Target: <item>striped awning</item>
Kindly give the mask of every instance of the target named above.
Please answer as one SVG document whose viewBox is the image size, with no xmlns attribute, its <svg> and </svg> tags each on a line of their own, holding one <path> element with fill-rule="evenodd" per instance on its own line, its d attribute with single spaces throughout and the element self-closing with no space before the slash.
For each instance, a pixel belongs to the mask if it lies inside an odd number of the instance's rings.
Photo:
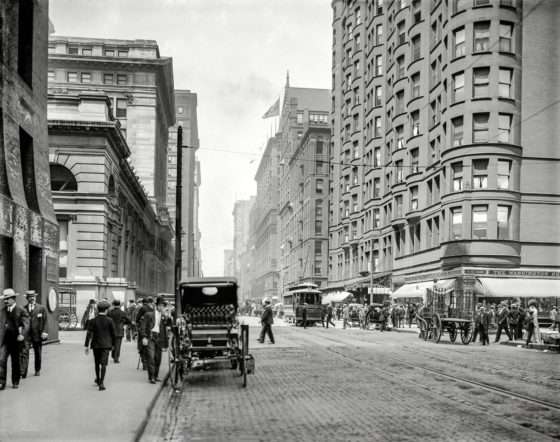
<svg viewBox="0 0 560 442">
<path fill-rule="evenodd" d="M 344 291 L 340 291 L 338 292 L 334 292 L 327 295 L 324 295 L 323 298 L 322 303 L 324 304 L 328 304 L 333 302 L 337 303 L 346 301 L 348 298 L 353 296 L 353 294 L 349 292 Z"/>
<path fill-rule="evenodd" d="M 454 288 L 456 279 L 447 279 L 443 280 L 440 280 L 435 283 L 432 281 L 414 283 L 406 284 L 402 286 L 391 294 L 391 299 L 406 298 L 419 298 L 424 297 L 427 289 L 433 289 L 434 287 L 440 290 L 450 291 Z"/>
<path fill-rule="evenodd" d="M 485 297 L 514 298 L 529 298 L 560 297 L 560 280 L 544 279 L 497 278 L 478 278 L 475 283 L 474 289 L 477 296 Z"/>
</svg>

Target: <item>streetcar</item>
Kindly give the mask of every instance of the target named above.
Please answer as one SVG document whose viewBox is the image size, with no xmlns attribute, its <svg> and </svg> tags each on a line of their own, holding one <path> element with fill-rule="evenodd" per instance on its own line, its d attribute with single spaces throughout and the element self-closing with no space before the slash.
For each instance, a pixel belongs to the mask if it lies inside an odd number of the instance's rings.
<svg viewBox="0 0 560 442">
<path fill-rule="evenodd" d="M 300 325 L 302 322 L 302 312 L 303 304 L 307 302 L 307 318 L 308 326 L 321 321 L 322 317 L 322 293 L 316 284 L 310 283 L 303 283 L 289 288 L 287 292 L 283 294 L 283 301 L 282 299 L 285 320 L 291 324 Z"/>
<path fill-rule="evenodd" d="M 459 335 L 463 344 L 468 345 L 471 341 L 474 330 L 474 322 L 473 318 L 474 314 L 474 298 L 472 292 L 466 292 L 462 290 L 458 290 L 452 285 L 448 287 L 439 287 L 435 283 L 433 289 L 427 289 L 425 303 L 421 303 L 416 312 L 417 322 L 420 330 L 419 337 L 424 340 L 431 340 L 436 343 L 439 343 L 444 333 L 447 332 L 451 342 L 455 342 Z"/>
</svg>

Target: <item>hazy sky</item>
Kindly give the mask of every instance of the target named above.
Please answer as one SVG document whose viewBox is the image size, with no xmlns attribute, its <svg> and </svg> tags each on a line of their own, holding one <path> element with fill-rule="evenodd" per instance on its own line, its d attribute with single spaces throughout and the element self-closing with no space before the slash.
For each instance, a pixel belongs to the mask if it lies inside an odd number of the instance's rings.
<svg viewBox="0 0 560 442">
<path fill-rule="evenodd" d="M 246 199 L 257 191 L 254 177 L 262 149 L 269 135 L 274 119 L 262 120 L 262 116 L 283 91 L 287 70 L 290 70 L 290 86 L 329 88 L 331 72 L 331 0 L 50 0 L 50 17 L 58 35 L 129 39 L 141 38 L 157 40 L 162 56 L 173 57 L 175 89 L 189 89 L 198 94 L 198 118 L 200 145 L 198 156 L 201 163 L 200 225 L 202 236 L 203 271 L 206 276 L 221 275 L 223 271 L 223 250 L 233 246 L 233 206 L 236 199 Z"/>
</svg>

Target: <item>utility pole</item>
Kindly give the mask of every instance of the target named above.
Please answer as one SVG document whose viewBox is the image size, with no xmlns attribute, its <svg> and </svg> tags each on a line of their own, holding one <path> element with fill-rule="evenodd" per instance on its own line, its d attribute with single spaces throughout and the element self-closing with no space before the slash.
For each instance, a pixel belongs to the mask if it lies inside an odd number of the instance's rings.
<svg viewBox="0 0 560 442">
<path fill-rule="evenodd" d="M 177 130 L 177 170 L 176 193 L 176 216 L 175 233 L 176 237 L 175 246 L 175 309 L 177 319 L 181 314 L 181 296 L 180 289 L 182 262 L 182 246 L 181 242 L 182 222 L 182 139 L 183 130 L 181 125 L 179 126 Z"/>
</svg>

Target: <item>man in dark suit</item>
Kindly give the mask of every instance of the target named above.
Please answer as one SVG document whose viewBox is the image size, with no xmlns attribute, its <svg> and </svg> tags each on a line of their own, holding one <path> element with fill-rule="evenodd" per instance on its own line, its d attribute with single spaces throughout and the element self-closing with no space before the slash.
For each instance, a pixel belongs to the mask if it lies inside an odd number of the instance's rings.
<svg viewBox="0 0 560 442">
<path fill-rule="evenodd" d="M 482 345 L 489 345 L 490 341 L 489 340 L 489 330 L 491 323 L 493 315 L 489 306 L 487 305 L 482 313 L 481 318 L 480 330 L 481 338 Z"/>
<path fill-rule="evenodd" d="M 138 337 L 137 346 L 138 350 L 142 363 L 143 370 L 148 370 L 147 357 L 147 348 L 142 343 L 142 339 L 141 328 L 140 326 L 144 315 L 149 312 L 154 310 L 151 305 L 154 300 L 150 297 L 142 299 L 142 306 L 138 310 L 136 317 L 136 322 L 138 329 Z"/>
<path fill-rule="evenodd" d="M 518 332 L 518 326 L 519 322 L 523 322 L 523 318 L 520 313 L 517 303 L 512 304 L 512 305 L 508 315 L 509 317 L 509 321 L 510 333 L 515 340 L 520 339 L 521 337 Z"/>
<path fill-rule="evenodd" d="M 302 312 L 302 324 L 305 330 L 307 327 L 307 322 L 308 316 L 307 307 L 307 303 L 304 303 L 302 307 L 301 314 Z"/>
<path fill-rule="evenodd" d="M 170 320 L 164 311 L 165 303 L 164 297 L 158 296 L 156 300 L 156 310 L 147 312 L 143 315 L 140 327 L 142 337 L 141 342 L 146 351 L 149 382 L 153 384 L 160 380 L 158 376 L 162 357 L 162 351 L 167 348 L 167 340 L 166 325 Z"/>
<path fill-rule="evenodd" d="M 88 322 L 97 316 L 98 312 L 97 311 L 97 301 L 94 299 L 90 299 L 90 300 L 82 317 L 81 324 L 83 330 L 87 330 L 88 326 Z"/>
<path fill-rule="evenodd" d="M 116 299 L 113 303 L 114 308 L 108 312 L 108 316 L 113 320 L 115 326 L 116 332 L 116 339 L 114 347 L 111 355 L 115 363 L 119 363 L 122 340 L 124 336 L 124 324 L 130 324 L 130 320 L 124 311 L 120 307 L 120 301 Z"/>
<path fill-rule="evenodd" d="M 30 320 L 30 328 L 21 353 L 21 377 L 26 378 L 28 370 L 30 349 L 33 348 L 34 356 L 34 360 L 35 376 L 39 376 L 41 371 L 42 351 L 42 346 L 48 335 L 48 327 L 47 310 L 43 305 L 36 303 L 37 294 L 33 289 L 26 292 L 28 303 L 24 308 L 28 313 Z"/>
<path fill-rule="evenodd" d="M 29 330 L 29 317 L 27 311 L 16 304 L 16 298 L 18 295 L 13 289 L 9 288 L 3 291 L 3 296 L 5 305 L 0 309 L 0 390 L 4 389 L 6 384 L 7 364 L 8 357 L 11 357 L 11 377 L 14 390 L 18 388 L 21 374 L 20 361 L 22 347 Z"/>
<path fill-rule="evenodd" d="M 512 336 L 509 330 L 509 311 L 505 302 L 502 302 L 498 307 L 497 320 L 496 318 L 497 330 L 495 339 L 495 343 L 499 342 L 501 335 L 503 329 L 507 335 L 509 340 L 512 341 Z"/>
<path fill-rule="evenodd" d="M 266 300 L 264 303 L 264 310 L 261 317 L 261 321 L 262 327 L 258 342 L 263 343 L 266 335 L 268 335 L 271 343 L 274 344 L 275 342 L 271 327 L 273 323 L 273 314 L 272 309 L 270 305 L 270 301 Z"/>
<path fill-rule="evenodd" d="M 476 342 L 476 340 L 481 328 L 481 321 L 483 312 L 483 308 L 482 304 L 477 304 L 476 309 L 474 330 L 472 338 L 472 342 Z M 482 333 L 481 335 L 481 344 L 482 342 Z"/>
<path fill-rule="evenodd" d="M 333 308 L 332 304 L 328 304 L 327 308 L 326 317 L 326 328 L 330 327 L 329 326 L 329 322 L 333 327 L 335 327 L 335 325 L 333 321 Z"/>
<path fill-rule="evenodd" d="M 102 301 L 97 305 L 98 315 L 88 322 L 88 329 L 85 341 L 85 354 L 89 355 L 90 345 L 93 350 L 96 376 L 95 381 L 101 391 L 105 390 L 104 381 L 110 350 L 114 347 L 116 339 L 116 331 L 114 323 L 107 315 L 107 311 L 109 308 L 109 303 Z"/>
</svg>

